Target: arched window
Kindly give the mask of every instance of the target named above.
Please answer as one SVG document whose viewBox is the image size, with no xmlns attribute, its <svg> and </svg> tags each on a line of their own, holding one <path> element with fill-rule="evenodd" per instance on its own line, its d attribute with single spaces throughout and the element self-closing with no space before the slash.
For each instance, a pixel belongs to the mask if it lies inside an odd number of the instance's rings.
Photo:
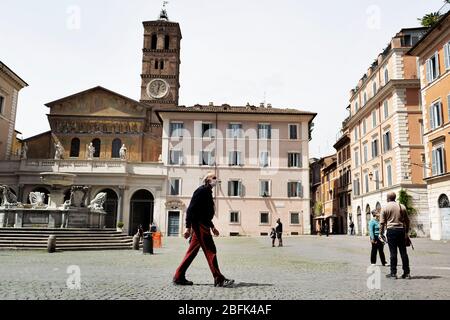
<svg viewBox="0 0 450 320">
<path fill-rule="evenodd" d="M 159 64 L 158 60 L 155 60 L 154 67 L 156 70 L 159 68 Z"/>
<path fill-rule="evenodd" d="M 157 49 L 157 45 L 158 39 L 157 35 L 152 35 L 151 42 L 151 48 L 152 50 L 156 50 Z"/>
<path fill-rule="evenodd" d="M 377 201 L 376 208 L 377 212 L 379 212 L 380 214 L 382 207 L 381 209 L 381 204 L 378 202 Z"/>
<path fill-rule="evenodd" d="M 79 157 L 80 149 L 80 139 L 77 138 L 73 138 L 71 142 L 70 157 L 73 158 L 77 158 Z"/>
<path fill-rule="evenodd" d="M 164 68 L 164 62 L 162 59 L 160 62 L 160 69 L 163 70 Z"/>
<path fill-rule="evenodd" d="M 438 204 L 439 204 L 439 208 L 450 208 L 450 202 L 448 197 L 446 196 L 448 195 L 443 194 L 439 197 Z"/>
<path fill-rule="evenodd" d="M 92 143 L 95 149 L 94 156 L 94 158 L 98 158 L 100 157 L 101 143 L 100 139 L 97 138 L 93 140 Z"/>
<path fill-rule="evenodd" d="M 164 46 L 165 50 L 168 50 L 170 47 L 170 38 L 167 34 L 165 37 Z"/>
<path fill-rule="evenodd" d="M 122 146 L 122 143 L 120 139 L 114 139 L 112 143 L 112 151 L 111 158 L 116 159 L 116 158 L 120 158 L 120 150 Z"/>
</svg>

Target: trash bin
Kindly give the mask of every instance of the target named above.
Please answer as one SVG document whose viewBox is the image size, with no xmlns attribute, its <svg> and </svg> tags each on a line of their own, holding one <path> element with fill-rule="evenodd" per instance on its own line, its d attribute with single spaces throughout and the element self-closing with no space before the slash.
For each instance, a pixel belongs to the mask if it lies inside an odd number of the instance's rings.
<svg viewBox="0 0 450 320">
<path fill-rule="evenodd" d="M 143 253 L 146 254 L 153 254 L 153 237 L 152 232 L 144 232 L 143 235 Z"/>
</svg>

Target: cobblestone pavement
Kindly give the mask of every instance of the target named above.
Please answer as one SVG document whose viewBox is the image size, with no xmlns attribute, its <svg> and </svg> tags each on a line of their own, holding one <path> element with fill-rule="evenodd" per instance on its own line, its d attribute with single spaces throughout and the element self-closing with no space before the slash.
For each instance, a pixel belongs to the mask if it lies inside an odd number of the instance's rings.
<svg viewBox="0 0 450 320">
<path fill-rule="evenodd" d="M 391 280 L 384 278 L 390 268 L 381 266 L 380 289 L 368 289 L 367 280 L 373 274 L 368 274 L 370 244 L 367 237 L 332 236 L 328 237 L 303 236 L 284 238 L 285 247 L 272 249 L 269 238 L 216 238 L 220 268 L 225 276 L 237 280 L 233 288 L 215 288 L 204 256 L 201 251 L 186 275 L 196 284 L 191 287 L 175 287 L 171 282 L 174 271 L 180 262 L 187 247 L 187 241 L 179 238 L 163 238 L 164 247 L 155 251 L 155 255 L 151 256 L 135 251 L 67 252 L 51 254 L 40 251 L 0 251 L 0 299 L 68 299 L 72 300 L 87 299 L 98 299 L 199 300 L 208 299 L 221 300 L 225 299 L 238 300 L 244 299 L 259 300 L 346 299 L 450 299 L 450 243 L 436 242 L 426 239 L 413 239 L 416 251 L 409 251 L 413 280 Z M 79 266 L 81 273 L 81 289 L 67 289 L 68 267 L 74 265 Z"/>
</svg>

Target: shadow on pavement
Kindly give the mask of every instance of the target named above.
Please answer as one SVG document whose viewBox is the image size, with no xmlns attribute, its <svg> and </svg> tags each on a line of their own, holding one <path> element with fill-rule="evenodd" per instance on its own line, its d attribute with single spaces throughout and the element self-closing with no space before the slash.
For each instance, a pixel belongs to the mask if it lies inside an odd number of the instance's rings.
<svg viewBox="0 0 450 320">
<path fill-rule="evenodd" d="M 262 287 L 267 286 L 265 287 L 273 286 L 273 284 L 264 284 L 254 283 L 236 282 L 238 283 L 234 283 L 232 286 L 224 288 L 234 288 L 251 287 Z M 192 285 L 195 287 L 196 286 L 214 286 L 214 285 L 209 283 L 207 284 L 203 284 L 200 283 Z"/>
<path fill-rule="evenodd" d="M 412 280 L 419 279 L 431 280 L 436 279 L 443 278 L 440 276 L 411 276 L 411 278 Z"/>
<path fill-rule="evenodd" d="M 269 286 L 273 286 L 273 284 L 271 284 L 265 283 L 267 284 L 251 283 L 239 282 L 234 284 L 234 287 L 260 287 Z"/>
</svg>

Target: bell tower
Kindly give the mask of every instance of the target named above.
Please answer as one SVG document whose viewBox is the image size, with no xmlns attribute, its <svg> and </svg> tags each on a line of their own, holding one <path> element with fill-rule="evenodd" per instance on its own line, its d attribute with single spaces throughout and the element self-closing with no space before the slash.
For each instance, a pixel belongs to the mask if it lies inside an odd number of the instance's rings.
<svg viewBox="0 0 450 320">
<path fill-rule="evenodd" d="M 170 21 L 165 7 L 167 3 L 166 0 L 158 19 L 154 21 L 147 21 L 143 22 L 144 30 L 144 37 L 141 82 L 141 103 L 148 105 L 147 116 L 147 120 L 143 134 L 142 147 L 143 152 L 142 161 L 147 162 L 158 162 L 162 153 L 162 125 L 156 115 L 155 110 L 177 107 L 179 102 L 179 93 L 180 83 L 179 79 L 180 67 L 180 45 L 182 36 L 180 27 L 178 23 Z"/>
<path fill-rule="evenodd" d="M 180 47 L 182 36 L 180 27 L 178 23 L 169 21 L 168 15 L 165 7 L 167 2 L 164 2 L 164 6 L 157 21 L 147 21 L 143 22 L 144 28 L 144 40 L 142 69 L 141 102 L 148 104 L 156 109 L 161 109 L 167 107 L 178 107 L 180 82 L 179 83 L 180 59 Z"/>
</svg>

